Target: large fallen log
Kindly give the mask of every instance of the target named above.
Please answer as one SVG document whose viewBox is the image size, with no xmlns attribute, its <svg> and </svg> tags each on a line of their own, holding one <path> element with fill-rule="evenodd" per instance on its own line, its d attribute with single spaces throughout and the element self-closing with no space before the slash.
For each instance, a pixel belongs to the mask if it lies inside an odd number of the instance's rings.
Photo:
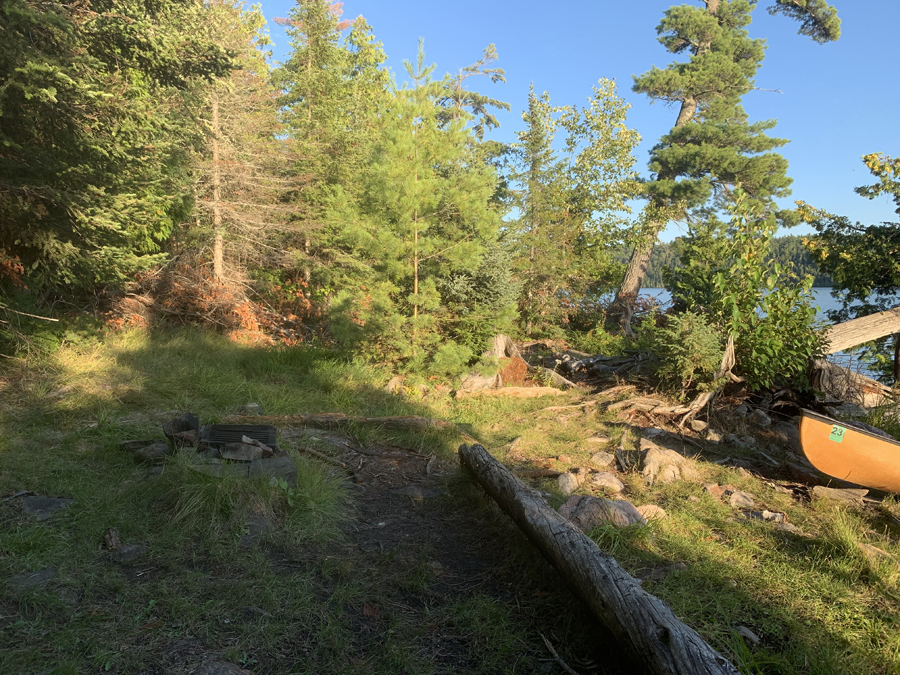
<svg viewBox="0 0 900 675">
<path fill-rule="evenodd" d="M 682 623 L 664 602 L 643 590 L 637 581 L 622 569 L 614 559 L 602 552 L 594 542 L 548 505 L 538 493 L 524 485 L 480 445 L 463 446 L 458 450 L 462 465 L 471 472 L 479 484 L 516 523 L 533 543 L 566 580 L 577 595 L 626 650 L 635 663 L 641 664 L 653 675 L 737 675 L 738 669 L 706 643 L 697 632 Z"/>
<path fill-rule="evenodd" d="M 867 342 L 893 334 L 900 333 L 900 306 L 888 310 L 833 325 L 826 329 L 826 334 L 829 344 L 827 354 L 836 353 Z"/>
<path fill-rule="evenodd" d="M 836 398 L 866 407 L 872 407 L 883 403 L 892 392 L 891 388 L 875 380 L 823 359 L 817 359 L 810 362 L 808 369 L 808 375 L 811 386 Z"/>
</svg>

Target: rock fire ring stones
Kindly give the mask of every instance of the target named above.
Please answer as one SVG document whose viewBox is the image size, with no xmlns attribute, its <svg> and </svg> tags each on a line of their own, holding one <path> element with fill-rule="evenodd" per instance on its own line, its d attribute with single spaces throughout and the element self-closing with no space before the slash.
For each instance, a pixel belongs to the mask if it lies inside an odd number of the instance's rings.
<svg viewBox="0 0 900 675">
<path fill-rule="evenodd" d="M 655 482 L 664 483 L 671 483 L 680 480 L 696 481 L 700 479 L 700 474 L 694 466 L 692 461 L 674 450 L 662 447 L 643 437 L 640 442 L 641 458 L 641 468 L 644 479 L 651 485 Z"/>
<path fill-rule="evenodd" d="M 37 521 L 44 521 L 49 519 L 59 511 L 66 509 L 74 503 L 74 499 L 37 496 L 26 496 L 21 498 L 21 505 L 24 512 L 29 515 L 34 517 Z"/>
</svg>

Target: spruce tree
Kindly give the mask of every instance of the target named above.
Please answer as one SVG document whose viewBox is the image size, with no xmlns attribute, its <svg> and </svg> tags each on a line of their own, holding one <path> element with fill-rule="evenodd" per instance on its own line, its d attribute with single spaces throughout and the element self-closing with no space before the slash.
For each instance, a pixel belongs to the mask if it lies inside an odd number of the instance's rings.
<svg viewBox="0 0 900 675">
<path fill-rule="evenodd" d="M 657 29 L 659 40 L 671 54 L 690 54 L 688 62 L 674 62 L 664 69 L 655 68 L 636 78 L 633 90 L 680 108 L 674 126 L 651 151 L 650 166 L 653 178 L 647 183 L 646 232 L 637 242 L 608 317 L 617 320 L 630 333 L 630 321 L 656 236 L 669 220 L 682 219 L 699 208 L 720 209 L 731 200 L 735 186 L 740 185 L 748 199 L 773 210 L 772 199 L 790 194 L 786 160 L 771 151 L 787 142 L 765 135 L 776 123 L 772 120 L 750 124 L 740 99 L 753 88 L 755 76 L 764 56 L 764 41 L 750 38 L 747 30 L 755 4 L 752 0 L 702 0 L 702 7 L 683 5 L 668 9 Z M 821 43 L 839 38 L 840 24 L 834 9 L 821 0 L 778 0 L 771 10 L 801 21 L 800 32 Z"/>
</svg>

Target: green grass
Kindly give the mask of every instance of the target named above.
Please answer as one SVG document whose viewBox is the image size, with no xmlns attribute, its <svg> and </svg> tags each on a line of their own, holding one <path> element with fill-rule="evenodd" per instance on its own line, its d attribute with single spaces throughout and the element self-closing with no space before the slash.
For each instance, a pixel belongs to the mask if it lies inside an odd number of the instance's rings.
<svg viewBox="0 0 900 675">
<path fill-rule="evenodd" d="M 1 672 L 134 672 L 185 667 L 212 653 L 259 673 L 523 673 L 538 670 L 548 656 L 537 634 L 552 625 L 560 652 L 575 665 L 589 657 L 601 634 L 557 587 L 547 566 L 502 514 L 457 472 L 449 476 L 443 509 L 465 515 L 467 527 L 489 533 L 503 551 L 487 590 L 448 591 L 425 543 L 410 557 L 394 552 L 366 555 L 347 543 L 342 528 L 355 526 L 357 514 L 351 493 L 334 467 L 298 454 L 299 486 L 209 478 L 175 458 L 159 477 L 134 464 L 116 445 L 125 438 L 160 437 L 159 425 L 175 412 L 190 410 L 206 422 L 219 420 L 252 400 L 271 414 L 334 412 L 370 416 L 415 414 L 453 420 L 512 468 L 587 466 L 591 453 L 616 448 L 626 426 L 595 408 L 545 411 L 570 399 L 453 399 L 434 390 L 393 395 L 384 391 L 390 372 L 344 360 L 316 348 L 263 349 L 233 344 L 218 336 L 195 331 L 114 334 L 102 343 L 64 346 L 52 354 L 7 364 L 0 381 L 0 496 L 27 489 L 43 495 L 72 497 L 76 504 L 43 523 L 33 523 L 10 503 L 0 504 L 0 657 Z M 765 523 L 744 520 L 693 483 L 647 486 L 636 472 L 622 475 L 630 502 L 662 506 L 670 516 L 645 528 L 598 528 L 593 538 L 634 575 L 682 561 L 687 569 L 644 585 L 747 673 L 900 673 L 900 505 L 895 498 L 862 507 L 799 501 L 735 470 L 699 460 L 704 481 L 732 484 L 756 495 L 759 506 L 782 512 L 809 538 L 781 532 Z M 349 432 L 363 443 L 392 443 L 449 461 L 461 440 L 455 434 L 399 432 L 361 426 Z M 124 542 L 147 544 L 147 552 L 137 561 L 120 563 L 101 548 L 104 533 L 114 526 Z M 41 589 L 13 594 L 4 584 L 17 573 L 53 566 L 58 576 Z M 258 548 L 239 545 L 249 514 L 266 514 L 278 527 Z M 552 481 L 537 482 L 556 507 L 563 501 Z M 761 638 L 760 645 L 749 644 L 734 631 L 744 625 Z M 605 447 L 585 442 L 596 433 L 611 439 Z M 859 544 L 875 546 L 889 555 L 874 555 Z"/>
</svg>

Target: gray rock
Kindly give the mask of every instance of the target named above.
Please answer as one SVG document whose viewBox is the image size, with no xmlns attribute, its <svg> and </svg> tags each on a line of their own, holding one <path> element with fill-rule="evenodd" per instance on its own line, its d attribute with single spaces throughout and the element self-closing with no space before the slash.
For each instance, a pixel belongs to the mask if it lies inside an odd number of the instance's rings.
<svg viewBox="0 0 900 675">
<path fill-rule="evenodd" d="M 663 448 L 646 439 L 641 439 L 641 465 L 642 475 L 649 484 L 656 482 L 669 483 L 682 479 L 687 480 L 695 480 L 699 478 L 699 474 L 690 461 L 682 455 L 675 451 L 667 448 Z"/>
<path fill-rule="evenodd" d="M 264 414 L 262 405 L 254 402 L 250 402 L 241 407 L 238 411 L 238 414 L 249 416 L 255 416 Z"/>
<path fill-rule="evenodd" d="M 732 508 L 752 508 L 755 504 L 754 498 L 755 496 L 750 493 L 739 491 L 733 491 L 729 498 L 729 503 Z"/>
<path fill-rule="evenodd" d="M 624 491 L 625 487 L 621 480 L 614 474 L 610 472 L 603 472 L 594 475 L 591 479 L 592 484 L 611 491 L 617 493 Z"/>
<path fill-rule="evenodd" d="M 76 590 L 68 587 L 64 587 L 57 590 L 55 594 L 60 600 L 64 604 L 70 608 L 75 608 L 81 603 L 81 594 Z"/>
<path fill-rule="evenodd" d="M 744 445 L 744 446 L 748 447 L 752 447 L 757 445 L 757 440 L 752 436 L 747 435 L 740 437 L 740 439 Z"/>
<path fill-rule="evenodd" d="M 749 407 L 745 404 L 740 404 L 735 408 L 733 412 L 737 415 L 742 417 L 746 417 L 750 411 Z"/>
<path fill-rule="evenodd" d="M 772 422 L 771 418 L 763 411 L 759 409 L 754 409 L 749 416 L 750 420 L 759 426 L 763 427 L 767 427 L 771 426 Z"/>
<path fill-rule="evenodd" d="M 617 460 L 613 454 L 601 451 L 592 454 L 591 459 L 591 463 L 598 467 L 607 467 L 612 465 Z"/>
<path fill-rule="evenodd" d="M 692 430 L 698 433 L 702 432 L 708 428 L 708 424 L 703 421 L 694 419 L 690 421 L 690 426 Z"/>
<path fill-rule="evenodd" d="M 574 474 L 569 472 L 565 472 L 560 474 L 557 479 L 558 487 L 561 493 L 565 496 L 569 496 L 578 489 L 579 485 L 578 477 Z"/>
<path fill-rule="evenodd" d="M 866 409 L 855 404 L 849 403 L 845 403 L 837 406 L 826 407 L 826 410 L 831 417 L 840 418 L 858 418 L 865 417 L 868 413 Z"/>
<path fill-rule="evenodd" d="M 741 515 L 746 518 L 752 520 L 760 520 L 768 522 L 772 522 L 778 524 L 784 524 L 786 521 L 786 514 L 782 512 L 774 512 L 766 510 L 761 511 L 744 511 Z"/>
<path fill-rule="evenodd" d="M 191 413 L 187 412 L 166 422 L 162 425 L 163 433 L 172 441 L 176 433 L 194 430 L 199 432 L 199 420 Z"/>
<path fill-rule="evenodd" d="M 636 577 L 642 581 L 661 581 L 673 574 L 686 570 L 688 567 L 683 561 L 648 570 L 646 570 L 638 574 Z"/>
<path fill-rule="evenodd" d="M 273 450 L 262 444 L 251 444 L 243 442 L 225 443 L 219 450 L 219 455 L 224 459 L 243 462 L 251 462 L 255 460 L 264 459 L 273 455 Z"/>
<path fill-rule="evenodd" d="M 161 462 L 167 456 L 174 454 L 175 450 L 167 443 L 163 441 L 157 441 L 150 445 L 135 451 L 133 456 L 135 463 L 152 463 Z"/>
<path fill-rule="evenodd" d="M 475 392 L 487 389 L 498 388 L 502 386 L 502 379 L 499 373 L 489 376 L 484 376 L 472 373 L 463 377 L 457 389 L 457 395 Z"/>
<path fill-rule="evenodd" d="M 240 537 L 240 545 L 246 547 L 252 547 L 265 534 L 274 530 L 274 526 L 266 516 L 262 514 L 251 514 L 246 521 L 247 533 Z"/>
<path fill-rule="evenodd" d="M 711 428 L 707 428 L 705 436 L 704 436 L 707 441 L 714 443 L 719 443 L 723 441 L 723 436 L 717 431 Z"/>
<path fill-rule="evenodd" d="M 145 439 L 141 440 L 129 440 L 121 441 L 119 444 L 120 449 L 129 452 L 134 452 L 148 446 L 160 441 L 160 439 Z"/>
<path fill-rule="evenodd" d="M 812 490 L 813 495 L 819 497 L 837 501 L 854 502 L 861 502 L 863 498 L 867 495 L 869 491 L 863 488 L 856 489 L 852 488 L 848 489 L 841 489 L 833 488 L 817 485 Z"/>
<path fill-rule="evenodd" d="M 200 463 L 190 467 L 195 471 L 216 477 L 230 476 L 235 477 L 263 476 L 269 478 L 284 479 L 289 486 L 296 487 L 298 476 L 298 469 L 296 463 L 292 457 L 285 455 L 247 462 L 224 464 Z"/>
<path fill-rule="evenodd" d="M 389 381 L 385 387 L 385 391 L 390 394 L 397 394 L 402 391 L 403 383 L 403 377 L 399 375 L 394 375 Z"/>
<path fill-rule="evenodd" d="M 28 571 L 18 574 L 8 581 L 7 586 L 10 591 L 19 592 L 32 589 L 42 585 L 54 578 L 58 572 L 55 568 L 50 567 L 35 571 Z"/>
<path fill-rule="evenodd" d="M 58 512 L 69 507 L 74 503 L 74 499 L 45 497 L 41 496 L 27 496 L 20 499 L 24 513 L 34 517 L 38 521 L 44 521 L 50 518 Z"/>
<path fill-rule="evenodd" d="M 235 664 L 229 662 L 217 660 L 205 661 L 201 666 L 194 671 L 194 675 L 252 675 L 251 671 L 246 670 L 241 668 Z"/>
<path fill-rule="evenodd" d="M 609 500 L 586 496 L 574 495 L 560 507 L 559 513 L 570 520 L 573 524 L 583 531 L 588 532 L 604 524 L 610 524 L 620 528 L 631 525 L 646 525 L 646 520 L 631 503 L 625 500 Z"/>
</svg>

